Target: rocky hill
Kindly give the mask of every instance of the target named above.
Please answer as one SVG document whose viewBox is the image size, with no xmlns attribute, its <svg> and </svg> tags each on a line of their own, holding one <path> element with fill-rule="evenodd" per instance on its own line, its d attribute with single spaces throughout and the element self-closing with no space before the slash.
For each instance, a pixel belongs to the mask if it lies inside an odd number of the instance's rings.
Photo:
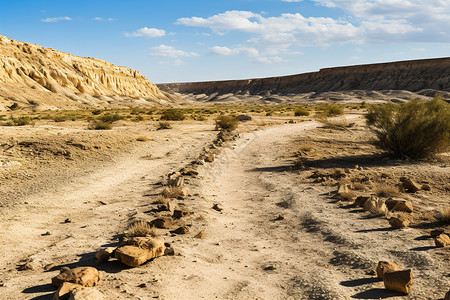
<svg viewBox="0 0 450 300">
<path fill-rule="evenodd" d="M 97 59 L 80 57 L 36 45 L 12 40 L 0 35 L 0 109 L 5 109 L 5 107 L 15 102 L 24 107 L 30 106 L 39 109 L 127 106 L 144 105 L 150 103 L 167 104 L 176 99 L 168 93 L 160 91 L 157 86 L 152 83 L 135 70 L 118 66 Z"/>
<path fill-rule="evenodd" d="M 157 85 L 160 89 L 182 94 L 187 98 L 203 101 L 221 101 L 250 100 L 268 102 L 327 100 L 353 102 L 363 99 L 382 100 L 401 100 L 419 97 L 427 97 L 432 96 L 437 92 L 443 94 L 445 98 L 450 98 L 450 58 L 435 59 L 417 60 L 331 68 L 322 69 L 318 72 L 307 73 L 289 76 L 244 80 L 238 80 L 203 82 L 163 84 Z"/>
</svg>

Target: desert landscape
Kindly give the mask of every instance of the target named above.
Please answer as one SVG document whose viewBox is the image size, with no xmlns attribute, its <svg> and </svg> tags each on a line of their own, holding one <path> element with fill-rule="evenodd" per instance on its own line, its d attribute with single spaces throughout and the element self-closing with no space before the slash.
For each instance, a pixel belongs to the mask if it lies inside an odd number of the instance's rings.
<svg viewBox="0 0 450 300">
<path fill-rule="evenodd" d="M 0 36 L 0 179 L 0 226 L 1 230 L 0 299 L 450 299 L 450 154 L 449 149 L 450 129 L 450 58 L 433 59 L 325 69 L 319 72 L 282 77 L 216 82 L 153 84 L 137 71 L 92 58 L 84 58 Z M 405 123 L 395 123 L 389 128 L 382 117 L 390 113 L 408 120 L 414 110 L 426 121 L 422 131 L 399 131 Z M 394 129 L 403 144 L 393 146 L 385 135 Z M 414 144 L 422 136 L 420 147 Z"/>
</svg>

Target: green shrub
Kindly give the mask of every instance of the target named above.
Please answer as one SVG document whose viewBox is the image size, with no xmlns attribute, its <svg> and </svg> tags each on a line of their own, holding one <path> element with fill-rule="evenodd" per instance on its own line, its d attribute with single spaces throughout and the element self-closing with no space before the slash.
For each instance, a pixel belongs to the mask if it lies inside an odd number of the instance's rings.
<svg viewBox="0 0 450 300">
<path fill-rule="evenodd" d="M 368 123 L 375 132 L 378 139 L 377 144 L 382 148 L 401 158 L 419 159 L 429 157 L 441 151 L 446 151 L 450 144 L 450 104 L 443 101 L 437 96 L 433 100 L 424 102 L 425 101 L 414 100 L 406 103 L 398 104 L 385 104 L 370 107 L 366 118 Z"/>
<path fill-rule="evenodd" d="M 99 115 L 103 112 L 99 109 L 95 109 L 97 110 L 93 110 L 92 113 L 94 115 Z"/>
<path fill-rule="evenodd" d="M 327 103 L 325 104 L 321 104 L 318 108 L 326 117 L 330 117 L 339 116 L 344 114 L 344 109 L 341 105 L 337 104 L 331 104 Z"/>
<path fill-rule="evenodd" d="M 161 120 L 180 121 L 185 119 L 185 116 L 183 112 L 179 109 L 168 109 L 162 112 Z"/>
<path fill-rule="evenodd" d="M 229 130 L 231 131 L 236 129 L 238 125 L 239 121 L 233 116 L 229 116 L 222 115 L 224 116 L 218 116 L 218 118 L 216 120 L 216 129 Z"/>
<path fill-rule="evenodd" d="M 304 108 L 300 107 L 300 108 L 295 109 L 294 114 L 296 116 L 309 116 L 310 112 Z"/>
<path fill-rule="evenodd" d="M 53 121 L 56 122 L 65 122 L 67 119 L 67 117 L 63 116 L 55 116 L 54 118 L 53 116 Z"/>
<path fill-rule="evenodd" d="M 91 122 L 88 128 L 92 130 L 108 130 L 112 129 L 112 123 L 100 121 L 98 119 L 97 121 Z"/>
<path fill-rule="evenodd" d="M 109 123 L 111 124 L 117 121 L 124 119 L 125 118 L 117 114 L 106 114 L 100 117 L 99 118 L 100 121 L 105 123 Z"/>
<path fill-rule="evenodd" d="M 20 126 L 29 125 L 33 125 L 32 118 L 31 118 L 27 116 L 21 116 L 16 118 L 12 116 L 10 117 L 10 121 L 7 122 L 6 125 L 11 126 Z"/>
</svg>

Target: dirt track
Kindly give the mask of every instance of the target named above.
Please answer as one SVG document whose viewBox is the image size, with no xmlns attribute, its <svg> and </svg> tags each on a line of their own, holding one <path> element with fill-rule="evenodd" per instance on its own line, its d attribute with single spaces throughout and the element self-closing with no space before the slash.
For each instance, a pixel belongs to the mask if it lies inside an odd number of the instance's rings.
<svg viewBox="0 0 450 300">
<path fill-rule="evenodd" d="M 160 159 L 144 160 L 140 158 L 153 149 L 145 148 L 108 169 L 101 170 L 67 189 L 32 200 L 7 221 L 3 220 L 1 238 L 5 243 L 0 249 L 4 255 L 1 266 L 4 286 L 0 288 L 0 299 L 49 299 L 52 289 L 48 283 L 59 267 L 93 265 L 107 273 L 99 288 L 108 299 L 219 299 L 375 299 L 401 296 L 385 291 L 382 282 L 375 280 L 371 271 L 379 260 L 392 260 L 407 268 L 413 268 L 414 276 L 413 293 L 407 299 L 436 299 L 443 297 L 449 286 L 448 268 L 449 262 L 448 251 L 434 249 L 432 241 L 420 238 L 420 233 L 416 229 L 390 230 L 385 219 L 369 218 L 358 209 L 342 208 L 326 195 L 333 189 L 304 183 L 304 174 L 290 169 L 296 138 L 318 125 L 312 121 L 269 128 L 242 134 L 233 147 L 225 149 L 214 163 L 203 167 L 199 178 L 191 183 L 192 196 L 182 202 L 196 214 L 185 221 L 191 228 L 191 233 L 185 236 L 162 236 L 174 246 L 177 255 L 162 257 L 135 269 L 125 269 L 117 261 L 97 266 L 92 256 L 97 248 L 114 242 L 113 236 L 125 227 L 127 220 L 141 216 L 149 209 L 150 195 L 159 192 L 161 177 L 191 161 L 212 136 L 199 133 L 194 143 L 191 135 L 172 138 L 178 142 L 166 146 Z M 13 270 L 16 262 L 25 257 L 31 257 L 37 266 L 34 271 L 20 272 Z M 206 231 L 206 238 L 201 240 L 192 237 L 200 230 Z M 43 272 L 42 266 L 52 262 L 56 266 L 49 272 Z M 211 208 L 216 202 L 224 209 L 221 213 Z M 63 224 L 66 218 L 70 218 L 72 223 Z M 48 230 L 52 235 L 40 236 Z M 275 221 L 280 215 L 285 219 Z M 179 147 L 189 142 L 189 146 Z"/>
</svg>

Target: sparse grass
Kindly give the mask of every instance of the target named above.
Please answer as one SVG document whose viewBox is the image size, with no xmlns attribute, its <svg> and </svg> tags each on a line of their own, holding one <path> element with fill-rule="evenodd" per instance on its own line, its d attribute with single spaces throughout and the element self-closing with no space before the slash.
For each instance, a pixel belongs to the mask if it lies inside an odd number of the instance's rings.
<svg viewBox="0 0 450 300">
<path fill-rule="evenodd" d="M 162 121 L 160 122 L 159 123 L 159 128 L 158 126 L 157 130 L 170 129 L 173 127 L 171 126 L 170 122 L 166 122 Z"/>
<path fill-rule="evenodd" d="M 159 204 L 168 205 L 168 204 L 170 201 L 171 200 L 163 195 L 158 195 L 157 199 L 155 200 L 155 204 Z"/>
<path fill-rule="evenodd" d="M 356 182 L 351 185 L 353 185 L 353 189 L 361 191 L 363 191 L 367 190 L 367 186 L 362 183 Z"/>
<path fill-rule="evenodd" d="M 334 104 L 326 103 L 327 104 L 322 104 L 317 107 L 318 110 L 322 112 L 320 114 L 326 115 L 324 116 L 328 117 L 332 117 L 339 116 L 344 114 L 344 110 L 343 106 L 338 104 Z"/>
<path fill-rule="evenodd" d="M 127 229 L 127 236 L 132 237 L 143 237 L 150 236 L 155 237 L 159 235 L 155 227 L 150 226 L 148 222 L 144 221 L 140 220 L 142 221 L 137 221 L 132 223 Z"/>
<path fill-rule="evenodd" d="M 346 119 L 330 120 L 326 117 L 318 120 L 324 124 L 324 128 L 339 130 L 346 130 L 347 127 L 349 127 L 349 125 Z"/>
<path fill-rule="evenodd" d="M 94 115 L 99 115 L 103 112 L 99 109 L 95 109 L 97 110 L 93 110 L 92 113 Z"/>
<path fill-rule="evenodd" d="M 95 121 L 90 123 L 88 129 L 95 130 L 109 130 L 113 127 L 111 123 L 99 121 Z"/>
<path fill-rule="evenodd" d="M 116 114 L 106 114 L 102 116 L 100 116 L 98 120 L 105 123 L 109 123 L 111 124 L 117 121 L 124 119 L 124 117 L 119 115 L 120 114 L 114 113 Z"/>
<path fill-rule="evenodd" d="M 310 114 L 310 112 L 306 109 L 301 107 L 296 109 L 295 108 L 294 115 L 297 116 L 309 116 Z"/>
<path fill-rule="evenodd" d="M 162 112 L 161 120 L 180 121 L 184 120 L 185 118 L 185 116 L 182 110 L 178 109 L 169 109 Z"/>
<path fill-rule="evenodd" d="M 56 122 L 64 122 L 68 119 L 67 118 L 66 116 L 55 116 L 54 118 L 53 116 L 53 121 Z"/>
<path fill-rule="evenodd" d="M 375 192 L 377 196 L 382 197 L 396 197 L 400 195 L 400 191 L 398 187 L 393 185 L 391 185 L 384 183 L 380 183 L 375 186 Z"/>
<path fill-rule="evenodd" d="M 144 136 L 140 136 L 136 138 L 136 141 L 145 142 L 150 140 L 148 137 Z"/>
<path fill-rule="evenodd" d="M 385 104 L 370 107 L 366 117 L 367 122 L 376 133 L 378 140 L 377 145 L 381 148 L 390 152 L 396 156 L 402 158 L 417 159 L 426 158 L 442 151 L 446 151 L 450 145 L 450 105 L 436 96 L 432 101 L 424 101 L 414 100 L 406 103 L 398 104 Z"/>
<path fill-rule="evenodd" d="M 239 121 L 233 116 L 228 115 L 224 115 L 222 116 L 218 116 L 218 118 L 216 120 L 216 129 L 227 130 L 231 131 L 236 129 L 238 127 Z"/>
<path fill-rule="evenodd" d="M 34 124 L 31 117 L 26 116 L 22 116 L 18 117 L 11 116 L 9 121 L 5 124 L 8 126 L 17 126 L 32 125 Z"/>
</svg>

